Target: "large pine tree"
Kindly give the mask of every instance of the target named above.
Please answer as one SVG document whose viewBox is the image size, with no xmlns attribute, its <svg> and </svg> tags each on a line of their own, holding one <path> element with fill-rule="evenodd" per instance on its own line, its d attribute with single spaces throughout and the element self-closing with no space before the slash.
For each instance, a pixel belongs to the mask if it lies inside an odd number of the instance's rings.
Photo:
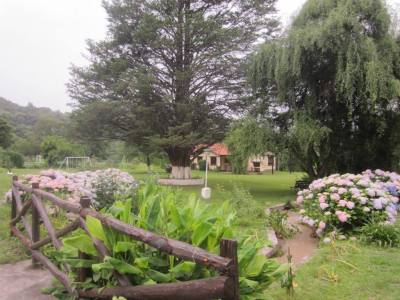
<svg viewBox="0 0 400 300">
<path fill-rule="evenodd" d="M 226 129 L 228 116 L 243 91 L 243 58 L 253 49 L 255 41 L 263 37 L 269 37 L 277 25 L 273 16 L 275 0 L 202 1 L 198 0 L 115 0 L 104 2 L 109 22 L 107 39 L 98 43 L 89 42 L 90 66 L 81 68 L 75 66 L 72 71 L 73 78 L 68 86 L 70 94 L 76 101 L 75 117 L 88 137 L 119 138 L 131 143 L 160 148 L 166 152 L 173 166 L 172 177 L 181 179 L 190 178 L 190 158 L 196 145 L 211 143 L 221 139 Z"/>
<path fill-rule="evenodd" d="M 286 36 L 278 41 L 265 44 L 254 57 L 250 69 L 250 76 L 257 99 L 261 100 L 261 112 L 273 117 L 288 134 L 288 145 L 302 167 L 311 177 L 318 177 L 334 172 L 358 171 L 368 168 L 391 168 L 398 167 L 400 148 L 400 47 L 390 30 L 390 18 L 384 3 L 379 0 L 308 0 L 294 21 Z"/>
</svg>

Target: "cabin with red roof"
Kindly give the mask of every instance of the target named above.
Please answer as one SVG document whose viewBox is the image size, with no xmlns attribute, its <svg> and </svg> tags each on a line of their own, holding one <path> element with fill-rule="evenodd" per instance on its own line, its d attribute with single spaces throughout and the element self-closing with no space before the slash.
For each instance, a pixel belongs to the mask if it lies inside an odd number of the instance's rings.
<svg viewBox="0 0 400 300">
<path fill-rule="evenodd" d="M 230 155 L 229 149 L 225 144 L 221 143 L 217 143 L 208 147 L 209 152 L 205 153 L 204 152 L 199 155 L 193 160 L 193 164 L 196 169 L 199 169 L 199 162 L 207 158 L 209 170 L 215 170 L 227 172 L 232 172 L 232 166 L 229 159 Z M 271 152 L 267 152 L 263 155 L 250 157 L 248 162 L 247 171 L 250 172 L 263 172 L 272 171 L 276 169 L 276 159 L 275 155 Z"/>
</svg>

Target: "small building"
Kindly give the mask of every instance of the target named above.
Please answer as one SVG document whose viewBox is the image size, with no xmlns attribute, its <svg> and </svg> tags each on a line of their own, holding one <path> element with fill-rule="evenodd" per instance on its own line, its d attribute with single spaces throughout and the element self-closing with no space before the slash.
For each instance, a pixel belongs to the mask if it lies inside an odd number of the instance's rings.
<svg viewBox="0 0 400 300">
<path fill-rule="evenodd" d="M 231 163 L 229 159 L 230 155 L 229 150 L 225 144 L 217 143 L 212 145 L 207 149 L 211 150 L 207 153 L 202 153 L 196 157 L 193 161 L 193 165 L 197 170 L 199 167 L 199 162 L 207 157 L 208 162 L 208 166 L 210 170 L 215 170 L 228 172 L 232 172 L 232 167 Z M 259 173 L 276 170 L 276 156 L 271 152 L 267 152 L 263 155 L 261 155 L 250 157 L 248 161 L 247 170 L 249 172 Z"/>
</svg>

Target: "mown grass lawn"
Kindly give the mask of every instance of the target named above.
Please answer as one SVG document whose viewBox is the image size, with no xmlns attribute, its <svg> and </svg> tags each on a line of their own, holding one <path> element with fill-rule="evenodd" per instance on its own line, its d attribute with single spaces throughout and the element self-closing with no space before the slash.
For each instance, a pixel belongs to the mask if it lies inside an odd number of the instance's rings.
<svg viewBox="0 0 400 300">
<path fill-rule="evenodd" d="M 332 246 L 323 246 L 309 262 L 300 267 L 296 275 L 295 281 L 297 285 L 294 299 L 299 300 L 374 300 L 393 300 L 400 299 L 400 252 L 398 248 L 386 249 L 362 245 L 356 242 L 342 242 L 337 246 L 342 249 L 343 253 L 337 257 Z M 286 292 L 277 285 L 270 287 L 267 293 L 273 300 L 287 300 Z"/>
<path fill-rule="evenodd" d="M 26 251 L 17 238 L 13 237 L 10 237 L 9 223 L 10 219 L 10 204 L 5 204 L 0 206 L 0 264 L 9 263 L 15 262 L 27 258 L 28 256 Z M 0 169 L 0 200 L 3 200 L 5 193 L 10 189 L 11 185 L 11 176 L 7 175 L 6 169 Z M 31 174 L 36 173 L 40 170 L 24 169 L 19 170 L 15 170 L 14 173 L 16 175 Z"/>
</svg>

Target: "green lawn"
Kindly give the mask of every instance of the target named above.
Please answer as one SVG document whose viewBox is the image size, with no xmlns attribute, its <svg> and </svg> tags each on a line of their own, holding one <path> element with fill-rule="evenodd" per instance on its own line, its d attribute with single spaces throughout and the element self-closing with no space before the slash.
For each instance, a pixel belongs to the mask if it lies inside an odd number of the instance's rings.
<svg viewBox="0 0 400 300">
<path fill-rule="evenodd" d="M 0 205 L 0 264 L 15 262 L 24 259 L 28 257 L 26 251 L 19 241 L 14 237 L 10 237 L 9 223 L 10 219 L 10 204 Z M 0 200 L 2 200 L 5 193 L 10 189 L 11 185 L 11 176 L 6 174 L 6 170 L 0 168 Z M 31 173 L 36 173 L 40 170 L 23 169 L 14 171 L 15 175 L 21 175 Z"/>
<path fill-rule="evenodd" d="M 300 267 L 296 275 L 295 281 L 297 285 L 294 299 L 299 300 L 318 300 L 322 299 L 329 300 L 391 300 L 400 299 L 400 252 L 398 248 L 390 249 L 385 249 L 367 246 L 352 242 L 342 242 L 338 246 L 346 250 L 340 255 L 334 255 L 332 246 L 323 246 L 311 260 L 311 261 Z M 287 296 L 285 290 L 281 289 L 280 286 L 274 285 L 269 289 L 267 293 L 273 300 L 286 300 Z"/>
</svg>

